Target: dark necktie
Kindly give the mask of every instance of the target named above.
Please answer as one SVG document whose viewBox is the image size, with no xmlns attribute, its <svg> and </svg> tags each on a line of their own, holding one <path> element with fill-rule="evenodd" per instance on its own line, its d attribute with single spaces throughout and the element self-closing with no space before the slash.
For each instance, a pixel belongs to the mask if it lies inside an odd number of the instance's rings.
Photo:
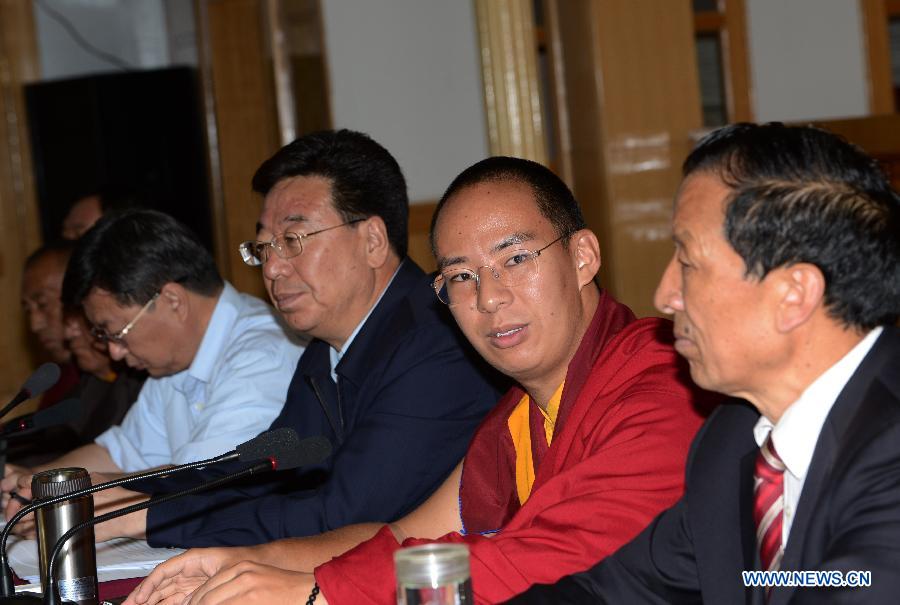
<svg viewBox="0 0 900 605">
<path fill-rule="evenodd" d="M 782 551 L 783 511 L 783 485 L 785 466 L 775 450 L 770 434 L 760 449 L 756 459 L 754 482 L 754 520 L 756 528 L 756 536 L 763 570 L 777 570 L 780 564 Z"/>
</svg>

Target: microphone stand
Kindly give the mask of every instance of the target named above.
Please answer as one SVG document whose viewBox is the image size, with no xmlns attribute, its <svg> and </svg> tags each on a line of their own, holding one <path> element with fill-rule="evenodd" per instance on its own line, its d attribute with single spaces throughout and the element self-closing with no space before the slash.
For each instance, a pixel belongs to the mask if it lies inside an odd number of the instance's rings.
<svg viewBox="0 0 900 605">
<path fill-rule="evenodd" d="M 8 442 L 6 438 L 0 438 L 0 481 L 5 477 L 5 471 L 6 461 L 8 449 Z"/>
<path fill-rule="evenodd" d="M 7 556 L 6 545 L 11 528 L 23 517 L 40 508 L 139 480 L 155 478 L 230 460 L 264 460 L 239 472 L 203 483 L 183 491 L 158 497 L 105 514 L 72 528 L 57 541 L 48 564 L 48 590 L 45 598 L 51 603 L 59 603 L 55 580 L 53 576 L 55 559 L 67 539 L 87 526 L 115 518 L 207 489 L 217 487 L 231 481 L 243 478 L 264 470 L 287 470 L 311 464 L 317 464 L 331 454 L 331 443 L 322 436 L 308 437 L 301 442 L 293 429 L 283 427 L 266 432 L 238 446 L 232 451 L 210 459 L 162 469 L 133 474 L 74 492 L 35 502 L 19 510 L 9 521 L 0 534 L 0 605 L 41 602 L 39 598 L 32 595 L 16 595 Z"/>
<path fill-rule="evenodd" d="M 66 542 L 77 533 L 91 526 L 148 508 L 154 505 L 167 502 L 208 489 L 218 487 L 231 481 L 250 476 L 256 473 L 264 471 L 275 470 L 276 462 L 273 458 L 256 464 L 244 470 L 175 493 L 153 498 L 149 500 L 101 515 L 71 528 L 61 536 L 55 545 L 49 558 L 47 574 L 48 586 L 42 601 L 32 595 L 19 595 L 28 597 L 28 601 L 20 601 L 24 603 L 43 603 L 43 605 L 73 605 L 68 601 L 61 601 L 57 589 L 55 575 L 55 568 L 56 560 Z"/>
<path fill-rule="evenodd" d="M 71 498 L 72 494 L 65 494 L 33 503 L 19 510 L 8 522 L 0 534 L 0 597 L 9 597 L 15 593 L 14 583 L 10 566 L 9 566 L 6 547 L 11 528 L 22 518 L 39 508 L 65 501 Z M 160 477 L 185 470 L 190 470 L 225 461 L 235 459 L 241 455 L 237 452 L 230 452 L 213 458 L 183 465 L 175 469 L 171 468 L 159 469 L 130 475 L 102 483 L 85 490 L 83 495 L 88 495 L 100 491 L 135 481 Z"/>
<path fill-rule="evenodd" d="M 60 368 L 56 363 L 48 362 L 41 365 L 26 381 L 22 388 L 11 401 L 4 406 L 0 411 L 0 419 L 17 406 L 25 401 L 43 393 L 47 390 L 55 385 L 59 380 L 61 373 Z"/>
<path fill-rule="evenodd" d="M 26 381 L 22 388 L 11 401 L 6 404 L 0 411 L 0 418 L 2 418 L 19 405 L 31 398 L 41 394 L 56 384 L 59 380 L 61 373 L 60 366 L 50 361 L 41 365 Z M 0 479 L 5 478 L 5 471 L 7 448 L 7 439 L 0 439 Z"/>
</svg>

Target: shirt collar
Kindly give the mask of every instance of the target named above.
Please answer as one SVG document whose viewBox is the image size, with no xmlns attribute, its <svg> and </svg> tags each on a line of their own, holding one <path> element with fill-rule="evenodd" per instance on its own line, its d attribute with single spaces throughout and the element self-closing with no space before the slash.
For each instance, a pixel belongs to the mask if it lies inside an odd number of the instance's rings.
<svg viewBox="0 0 900 605">
<path fill-rule="evenodd" d="M 379 295 L 377 299 L 362 319 L 357 325 L 343 345 L 340 351 L 333 347 L 329 347 L 330 367 L 330 373 L 333 381 L 337 382 L 337 377 L 336 368 L 346 352 L 351 347 L 352 343 L 373 311 L 377 306 L 390 286 L 400 269 L 404 261 L 398 266 L 391 278 Z"/>
<path fill-rule="evenodd" d="M 799 398 L 786 409 L 776 425 L 764 416 L 760 417 L 753 429 L 756 442 L 761 446 L 771 432 L 774 448 L 790 473 L 799 479 L 804 479 L 809 467 L 821 429 L 837 398 L 883 330 L 880 326 L 871 331 L 839 361 L 828 369 L 806 388 Z"/>
<path fill-rule="evenodd" d="M 220 354 L 225 350 L 225 343 L 233 334 L 233 327 L 238 317 L 242 303 L 240 294 L 226 281 L 207 326 L 201 343 L 190 366 L 187 370 L 187 375 L 204 383 L 208 383 L 218 362 Z"/>
</svg>

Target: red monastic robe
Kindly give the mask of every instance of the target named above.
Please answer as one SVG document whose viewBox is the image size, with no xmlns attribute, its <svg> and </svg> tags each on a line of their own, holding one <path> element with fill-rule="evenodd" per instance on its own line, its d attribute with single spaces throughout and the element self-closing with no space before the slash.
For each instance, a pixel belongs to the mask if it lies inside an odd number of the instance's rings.
<svg viewBox="0 0 900 605">
<path fill-rule="evenodd" d="M 532 401 L 531 429 L 535 479 L 529 499 L 520 507 L 515 484 L 515 454 L 506 420 L 524 393 L 515 387 L 503 397 L 476 432 L 465 459 L 460 489 L 460 503 L 464 534 L 450 533 L 437 541 L 466 543 L 470 550 L 472 584 L 476 603 L 502 602 L 536 583 L 551 583 L 568 574 L 584 570 L 629 541 L 661 511 L 675 502 L 682 494 L 684 466 L 689 445 L 713 399 L 692 385 L 687 370 L 672 348 L 671 323 L 658 319 L 635 319 L 631 311 L 603 291 L 597 311 L 568 370 L 552 443 L 548 448 L 541 414 Z M 375 537 L 314 570 L 324 595 L 332 605 L 395 603 L 394 551 L 401 548 L 386 525 Z M 408 539 L 402 546 L 421 544 L 429 540 Z M 492 536 L 480 535 L 500 530 Z"/>
</svg>

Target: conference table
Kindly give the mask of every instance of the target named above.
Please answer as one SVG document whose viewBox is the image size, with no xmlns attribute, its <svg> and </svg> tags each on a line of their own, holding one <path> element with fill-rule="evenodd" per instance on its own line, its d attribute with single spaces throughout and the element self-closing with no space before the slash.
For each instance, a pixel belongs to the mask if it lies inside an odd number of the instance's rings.
<svg viewBox="0 0 900 605">
<path fill-rule="evenodd" d="M 120 603 L 158 563 L 184 551 L 181 549 L 162 549 L 149 547 L 146 541 L 122 538 L 96 544 L 100 600 L 115 603 Z M 22 540 L 11 535 L 8 547 L 8 556 L 17 584 L 22 585 L 32 582 L 37 583 L 39 574 L 37 544 L 34 540 Z"/>
<path fill-rule="evenodd" d="M 124 601 L 127 596 L 140 582 L 143 577 L 114 580 L 99 583 L 98 589 L 101 605 L 108 603 L 111 605 L 116 605 Z M 25 581 L 15 576 L 16 585 L 24 585 Z"/>
</svg>

